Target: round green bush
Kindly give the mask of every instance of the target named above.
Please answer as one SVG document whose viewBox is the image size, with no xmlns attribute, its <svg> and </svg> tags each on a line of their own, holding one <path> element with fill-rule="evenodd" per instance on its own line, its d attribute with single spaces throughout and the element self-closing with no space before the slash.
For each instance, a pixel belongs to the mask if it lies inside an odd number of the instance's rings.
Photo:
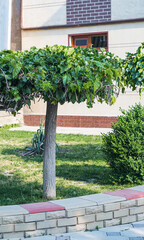
<svg viewBox="0 0 144 240">
<path fill-rule="evenodd" d="M 108 134 L 103 134 L 104 151 L 105 153 L 106 159 L 112 170 L 112 176 L 114 181 L 122 183 L 128 183 L 126 182 L 135 183 L 141 183 L 144 179 L 144 107 L 140 103 L 129 108 L 128 111 L 122 110 L 121 109 L 122 115 L 118 117 L 118 121 L 112 126 L 113 131 Z"/>
</svg>

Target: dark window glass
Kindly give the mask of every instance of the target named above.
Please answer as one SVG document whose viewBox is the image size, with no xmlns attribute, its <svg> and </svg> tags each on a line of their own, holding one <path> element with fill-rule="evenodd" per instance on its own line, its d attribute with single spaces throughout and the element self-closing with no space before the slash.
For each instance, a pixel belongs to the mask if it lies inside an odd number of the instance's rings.
<svg viewBox="0 0 144 240">
<path fill-rule="evenodd" d="M 80 39 L 78 40 L 77 38 L 76 42 L 76 46 L 86 46 L 88 43 L 87 39 Z"/>
<path fill-rule="evenodd" d="M 93 37 L 92 38 L 92 47 L 95 48 L 106 48 L 107 46 L 107 36 L 95 36 Z"/>
</svg>

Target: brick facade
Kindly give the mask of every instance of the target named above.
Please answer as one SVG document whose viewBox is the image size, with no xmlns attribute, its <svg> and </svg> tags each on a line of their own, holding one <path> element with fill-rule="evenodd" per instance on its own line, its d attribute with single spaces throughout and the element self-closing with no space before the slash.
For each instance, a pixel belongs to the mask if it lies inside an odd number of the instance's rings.
<svg viewBox="0 0 144 240">
<path fill-rule="evenodd" d="M 82 24 L 95 23 L 102 22 L 106 22 L 111 20 L 111 0 L 67 0 L 67 24 L 69 25 Z"/>
<path fill-rule="evenodd" d="M 58 115 L 57 118 L 57 126 L 62 127 L 74 127 L 93 128 L 111 128 L 113 122 L 114 123 L 115 123 L 117 119 L 116 117 L 94 116 L 62 116 Z M 30 126 L 39 126 L 41 121 L 42 122 L 45 118 L 45 116 L 43 115 L 24 115 L 24 124 Z"/>
</svg>

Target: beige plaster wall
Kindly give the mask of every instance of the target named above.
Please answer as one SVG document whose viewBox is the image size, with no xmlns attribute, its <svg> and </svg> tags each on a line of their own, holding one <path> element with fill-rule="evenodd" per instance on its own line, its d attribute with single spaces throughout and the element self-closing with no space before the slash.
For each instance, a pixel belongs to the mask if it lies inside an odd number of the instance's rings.
<svg viewBox="0 0 144 240">
<path fill-rule="evenodd" d="M 125 56 L 125 52 L 129 51 L 130 52 L 135 52 L 140 43 L 144 41 L 144 22 L 136 22 L 134 23 L 127 23 L 110 25 L 103 25 L 84 27 L 63 28 L 55 29 L 48 29 L 27 31 L 23 31 L 22 34 L 22 49 L 24 50 L 28 49 L 32 46 L 35 46 L 39 48 L 49 45 L 51 46 L 55 44 L 68 46 L 68 35 L 70 34 L 95 33 L 108 31 L 108 42 L 109 50 L 120 57 L 124 58 Z"/>
<path fill-rule="evenodd" d="M 116 116 L 120 115 L 120 108 L 124 109 L 128 109 L 128 107 L 133 105 L 136 103 L 141 102 L 142 105 L 144 105 L 144 93 L 140 99 L 140 97 L 137 91 L 133 92 L 129 90 L 126 91 L 128 92 L 124 94 L 120 94 L 116 102 L 113 106 L 110 106 L 104 103 L 102 104 L 95 101 L 93 108 L 87 108 L 86 103 L 82 103 L 80 104 L 76 103 L 74 104 L 70 103 L 66 103 L 62 105 L 59 104 L 58 109 L 58 115 L 62 115 L 81 116 Z M 46 111 L 46 104 L 42 101 L 37 101 L 34 103 L 32 102 L 31 108 L 25 107 L 24 110 L 24 115 L 45 115 Z"/>
<path fill-rule="evenodd" d="M 5 111 L 0 111 L 0 126 L 3 126 L 9 124 L 7 125 L 14 124 L 23 124 L 23 110 L 21 110 L 16 116 L 15 118 L 12 114 L 11 114 Z"/>
<path fill-rule="evenodd" d="M 23 0 L 23 10 L 22 14 L 23 18 L 23 26 L 24 28 L 31 27 L 48 26 L 55 25 L 65 25 L 66 23 L 66 0 Z"/>
<path fill-rule="evenodd" d="M 23 0 L 22 2 L 22 6 L 23 12 L 22 10 L 23 22 L 22 24 L 24 28 L 26 28 L 47 26 L 60 25 L 65 25 L 66 23 L 66 0 Z M 111 7 L 112 11 L 111 20 L 121 20 L 125 19 L 142 18 L 144 17 L 144 1 L 142 0 L 111 0 Z"/>
<path fill-rule="evenodd" d="M 144 0 L 111 0 L 111 7 L 112 7 L 111 11 L 112 13 L 111 20 L 116 20 L 129 19 L 140 18 L 144 18 Z"/>
</svg>

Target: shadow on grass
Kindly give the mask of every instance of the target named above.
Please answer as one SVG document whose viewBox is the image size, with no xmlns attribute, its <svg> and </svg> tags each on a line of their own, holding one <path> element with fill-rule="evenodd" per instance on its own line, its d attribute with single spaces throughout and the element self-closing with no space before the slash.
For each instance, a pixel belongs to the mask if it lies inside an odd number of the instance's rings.
<svg viewBox="0 0 144 240">
<path fill-rule="evenodd" d="M 47 201 L 49 201 L 41 196 L 43 196 L 42 189 L 42 184 L 36 181 L 31 182 L 27 182 L 24 180 L 19 176 L 15 176 L 13 175 L 9 176 L 5 176 L 5 174 L 1 172 L 0 173 L 0 206 L 9 205 L 15 205 L 27 203 L 43 202 Z M 90 188 L 86 189 L 85 186 L 69 185 L 65 185 L 65 180 L 58 180 L 57 183 L 57 199 L 62 198 L 67 198 L 74 197 L 91 194 L 97 193 L 95 189 Z"/>
<path fill-rule="evenodd" d="M 102 151 L 101 144 L 96 143 L 98 144 L 90 144 L 68 145 L 64 145 L 60 146 L 60 153 L 57 154 L 56 161 L 56 176 L 61 178 L 61 177 L 68 180 L 80 181 L 84 181 L 88 182 L 92 180 L 95 184 L 106 185 L 111 184 L 110 180 L 109 175 L 111 172 L 111 170 L 107 165 L 104 159 L 104 156 Z M 19 159 L 20 160 L 26 162 L 42 162 L 42 156 L 21 156 L 22 149 L 16 148 L 6 148 L 2 150 L 2 154 L 5 155 L 16 155 Z"/>
<path fill-rule="evenodd" d="M 3 150 L 1 152 L 2 155 L 14 155 L 18 157 L 20 161 L 21 160 L 27 162 L 35 161 L 38 162 L 42 162 L 43 160 L 42 156 L 38 155 L 31 156 L 27 155 L 26 156 L 22 155 L 27 151 L 25 149 L 21 148 L 17 148 L 13 147 L 15 148 L 3 148 Z"/>
<path fill-rule="evenodd" d="M 107 185 L 111 184 L 111 181 L 109 177 L 111 170 L 109 167 L 105 166 L 96 165 L 92 164 L 87 164 L 79 165 L 78 163 L 73 165 L 66 163 L 62 164 L 61 164 L 56 167 L 56 176 L 59 177 L 63 177 L 64 179 L 78 181 L 84 181 L 88 183 L 92 182 L 95 184 L 103 185 Z"/>
<path fill-rule="evenodd" d="M 11 171 L 10 175 L 9 173 L 5 171 L 5 172 L 0 171 L 0 205 L 10 205 L 27 203 L 31 202 L 42 201 L 42 185 L 36 181 L 34 182 L 28 182 L 24 181 L 24 179 L 17 175 L 14 175 Z"/>
</svg>

